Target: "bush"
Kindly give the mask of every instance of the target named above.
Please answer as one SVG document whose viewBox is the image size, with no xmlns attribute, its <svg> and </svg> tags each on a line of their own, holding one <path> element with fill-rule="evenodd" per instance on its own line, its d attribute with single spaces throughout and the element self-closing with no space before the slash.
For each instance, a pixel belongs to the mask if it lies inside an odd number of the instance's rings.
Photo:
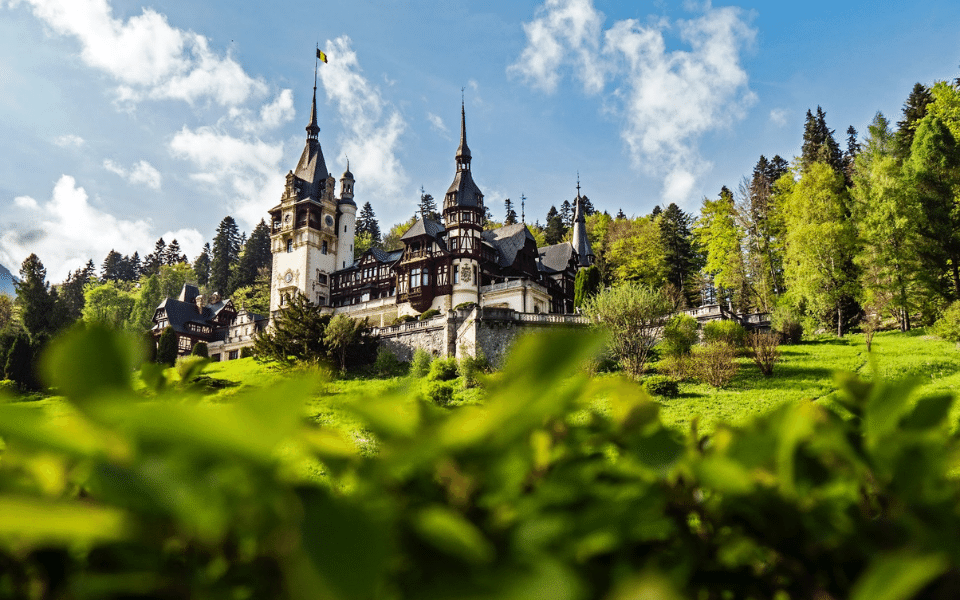
<svg viewBox="0 0 960 600">
<path fill-rule="evenodd" d="M 240 349 L 239 358 L 249 358 L 254 356 L 254 348 L 251 346 L 245 346 Z"/>
<path fill-rule="evenodd" d="M 378 348 L 376 359 L 373 364 L 373 371 L 380 377 L 389 377 L 397 375 L 401 370 L 401 363 L 392 352 L 383 347 Z"/>
<path fill-rule="evenodd" d="M 477 304 L 476 302 L 469 301 L 465 302 L 459 304 L 454 307 L 455 310 L 461 310 L 470 309 L 474 308 Z"/>
<path fill-rule="evenodd" d="M 428 381 L 426 384 L 426 394 L 432 402 L 441 407 L 449 405 L 453 400 L 455 383 L 451 381 Z"/>
<path fill-rule="evenodd" d="M 440 311 L 437 309 L 430 309 L 419 315 L 419 320 L 423 321 L 434 317 L 440 314 Z"/>
<path fill-rule="evenodd" d="M 939 320 L 937 320 L 933 327 L 933 333 L 945 340 L 960 344 L 960 301 L 955 301 L 946 308 Z"/>
<path fill-rule="evenodd" d="M 651 395 L 669 398 L 675 398 L 679 396 L 679 386 L 677 382 L 671 378 L 663 375 L 653 375 L 643 378 L 642 387 Z"/>
<path fill-rule="evenodd" d="M 687 380 L 696 376 L 694 365 L 695 359 L 692 353 L 679 356 L 667 356 L 660 360 L 657 366 L 659 372 L 667 374 L 672 378 L 678 380 Z"/>
<path fill-rule="evenodd" d="M 209 359 L 205 357 L 192 355 L 180 357 L 176 361 L 176 369 L 180 377 L 182 383 L 186 384 L 191 382 L 197 378 L 205 367 L 210 363 Z"/>
<path fill-rule="evenodd" d="M 2 379 L 0 382 L 0 398 L 3 395 L 17 395 L 19 391 L 17 383 L 15 381 L 8 379 Z"/>
<path fill-rule="evenodd" d="M 457 378 L 458 374 L 458 366 L 456 358 L 450 357 L 434 360 L 430 366 L 427 379 L 433 381 L 449 381 Z"/>
<path fill-rule="evenodd" d="M 156 355 L 156 362 L 163 365 L 169 366 L 173 366 L 178 356 L 177 339 L 177 335 L 171 326 L 167 326 L 163 331 L 160 336 L 158 343 Z"/>
<path fill-rule="evenodd" d="M 779 334 L 782 343 L 789 344 L 798 344 L 802 341 L 803 327 L 800 318 L 791 308 L 784 306 L 776 308 L 771 315 L 771 329 L 775 332 Z"/>
<path fill-rule="evenodd" d="M 430 365 L 432 361 L 432 356 L 425 350 L 418 348 L 413 355 L 410 367 L 410 375 L 416 378 L 421 378 L 426 377 L 430 370 Z"/>
<path fill-rule="evenodd" d="M 479 375 L 489 369 L 489 364 L 482 350 L 478 349 L 475 357 L 471 356 L 462 347 L 461 356 L 458 366 L 458 372 L 465 388 L 471 388 L 476 386 L 479 381 Z"/>
<path fill-rule="evenodd" d="M 736 350 L 729 344 L 721 342 L 714 342 L 700 347 L 695 350 L 693 367 L 696 377 L 703 382 L 718 388 L 723 388 L 731 381 L 738 371 L 738 365 L 735 360 Z"/>
<path fill-rule="evenodd" d="M 197 356 L 205 358 L 209 358 L 208 345 L 204 342 L 197 342 L 193 347 L 191 353 L 192 356 Z"/>
<path fill-rule="evenodd" d="M 746 332 L 742 325 L 732 320 L 720 320 L 706 323 L 703 329 L 703 343 L 706 345 L 717 343 L 724 343 L 736 350 L 744 347 Z"/>
<path fill-rule="evenodd" d="M 780 343 L 780 335 L 775 332 L 765 332 L 755 331 L 748 334 L 746 343 L 749 355 L 757 366 L 764 377 L 768 377 L 772 375 L 774 365 L 779 361 L 780 355 L 779 347 Z"/>
<path fill-rule="evenodd" d="M 668 357 L 679 357 L 690 354 L 693 345 L 697 342 L 699 335 L 699 328 L 697 320 L 693 317 L 684 313 L 680 313 L 671 318 L 664 327 L 661 345 L 663 353 Z"/>
<path fill-rule="evenodd" d="M 392 325 L 394 326 L 413 321 L 417 321 L 417 317 L 412 315 L 403 315 L 399 316 L 393 320 Z"/>
</svg>

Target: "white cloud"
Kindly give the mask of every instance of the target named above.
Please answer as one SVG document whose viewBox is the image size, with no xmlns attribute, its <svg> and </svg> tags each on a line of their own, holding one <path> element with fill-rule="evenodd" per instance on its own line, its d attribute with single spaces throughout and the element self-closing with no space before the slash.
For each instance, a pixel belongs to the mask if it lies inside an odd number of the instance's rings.
<svg viewBox="0 0 960 600">
<path fill-rule="evenodd" d="M 533 22 L 522 24 L 528 39 L 528 44 L 517 63 L 508 67 L 508 72 L 519 74 L 527 83 L 549 92 L 555 91 L 560 78 L 559 69 L 562 64 L 578 64 L 577 74 L 586 89 L 592 92 L 598 92 L 603 88 L 605 67 L 600 58 L 599 46 L 603 16 L 593 8 L 592 0 L 547 0 L 537 11 Z"/>
<path fill-rule="evenodd" d="M 601 110 L 610 110 L 624 120 L 621 135 L 628 149 L 635 169 L 662 175 L 664 201 L 692 201 L 697 177 L 712 166 L 698 155 L 697 139 L 705 133 L 725 127 L 740 119 L 756 98 L 748 87 L 748 77 L 740 63 L 740 52 L 753 41 L 755 34 L 742 10 L 733 7 L 713 8 L 706 2 L 699 17 L 672 23 L 662 18 L 643 24 L 633 19 L 618 21 L 601 33 L 603 17 L 588 0 L 547 0 L 531 23 L 523 25 L 529 41 L 518 61 L 507 69 L 531 85 L 553 93 L 567 70 L 580 81 L 587 93 L 602 94 Z M 664 35 L 673 31 L 689 49 L 668 51 Z"/>
<path fill-rule="evenodd" d="M 79 148 L 85 144 L 85 140 L 79 136 L 71 134 L 65 134 L 57 137 L 54 141 L 55 144 L 65 148 L 70 147 Z"/>
<path fill-rule="evenodd" d="M 14 202 L 17 207 L 25 209 L 34 209 L 38 207 L 36 200 L 31 197 L 27 196 L 22 196 L 14 198 Z"/>
<path fill-rule="evenodd" d="M 293 95 L 291 89 L 282 89 L 274 100 L 261 106 L 258 117 L 250 109 L 241 107 L 231 107 L 228 112 L 229 119 L 244 133 L 260 134 L 273 130 L 290 121 L 295 117 L 296 112 L 294 108 Z"/>
<path fill-rule="evenodd" d="M 0 263 L 14 270 L 31 253 L 37 254 L 48 270 L 48 277 L 51 282 L 61 282 L 70 271 L 82 266 L 91 258 L 97 265 L 112 248 L 125 255 L 140 252 L 141 256 L 151 251 L 157 238 L 162 237 L 168 241 L 176 238 L 186 254 L 191 257 L 199 253 L 203 243 L 203 236 L 194 229 L 185 229 L 159 234 L 154 231 L 149 221 L 140 220 L 132 221 L 120 219 L 91 205 L 86 191 L 71 176 L 63 175 L 55 185 L 50 200 L 42 204 L 29 197 L 21 197 L 14 200 L 18 206 L 33 210 L 36 214 L 30 225 L 5 223 L 0 234 Z"/>
<path fill-rule="evenodd" d="M 446 134 L 450 132 L 444 123 L 441 117 L 428 111 L 427 118 L 432 128 L 440 132 Z"/>
<path fill-rule="evenodd" d="M 88 65 L 106 72 L 118 81 L 117 98 L 121 103 L 134 102 L 144 97 L 178 99 L 191 103 L 202 98 L 209 98 L 224 106 L 236 105 L 244 102 L 252 95 L 265 93 L 267 87 L 261 80 L 250 77 L 232 57 L 219 55 L 211 49 L 207 39 L 202 35 L 172 27 L 165 16 L 148 8 L 124 21 L 113 18 L 111 8 L 106 0 L 13 0 L 11 7 L 24 3 L 31 7 L 35 16 L 42 20 L 55 33 L 76 38 L 80 43 L 82 60 Z"/>
<path fill-rule="evenodd" d="M 769 118 L 771 122 L 778 126 L 782 126 L 786 125 L 788 112 L 786 109 L 779 108 L 775 108 L 770 111 Z"/>
<path fill-rule="evenodd" d="M 351 169 L 357 180 L 356 188 L 359 195 L 372 198 L 397 208 L 408 179 L 398 158 L 400 136 L 407 126 L 400 113 L 383 99 L 380 89 L 363 76 L 356 53 L 351 49 L 351 39 L 345 35 L 326 43 L 325 50 L 331 61 L 320 69 L 320 77 L 328 99 L 334 103 L 343 131 L 339 138 L 340 152 L 336 161 L 345 167 L 344 155 L 349 157 Z M 331 166 L 331 156 L 327 153 L 327 164 Z"/>
<path fill-rule="evenodd" d="M 200 171 L 190 175 L 192 179 L 212 186 L 228 200 L 226 208 L 251 228 L 264 217 L 265 209 L 276 204 L 284 185 L 283 170 L 280 165 L 283 155 L 282 143 L 270 144 L 257 139 L 246 140 L 235 137 L 211 127 L 201 127 L 193 131 L 185 126 L 171 139 L 170 148 L 174 155 L 191 161 Z"/>
<path fill-rule="evenodd" d="M 160 190 L 162 177 L 158 170 L 145 160 L 139 160 L 132 168 L 127 169 L 109 159 L 105 159 L 103 165 L 105 169 L 116 174 L 134 184 L 143 184 L 155 190 Z"/>
</svg>

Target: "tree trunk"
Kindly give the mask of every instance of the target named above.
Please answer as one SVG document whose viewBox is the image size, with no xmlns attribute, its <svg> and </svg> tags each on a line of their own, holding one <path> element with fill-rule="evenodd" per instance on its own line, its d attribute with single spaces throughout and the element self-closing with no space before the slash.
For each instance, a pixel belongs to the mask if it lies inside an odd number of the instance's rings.
<svg viewBox="0 0 960 600">
<path fill-rule="evenodd" d="M 956 256 L 951 257 L 953 282 L 955 291 L 955 297 L 960 298 L 960 265 L 958 265 L 958 257 Z"/>
<path fill-rule="evenodd" d="M 837 329 L 837 333 L 838 337 L 843 337 L 842 322 L 842 306 L 838 300 L 837 309 L 837 322 L 838 320 Z"/>
</svg>

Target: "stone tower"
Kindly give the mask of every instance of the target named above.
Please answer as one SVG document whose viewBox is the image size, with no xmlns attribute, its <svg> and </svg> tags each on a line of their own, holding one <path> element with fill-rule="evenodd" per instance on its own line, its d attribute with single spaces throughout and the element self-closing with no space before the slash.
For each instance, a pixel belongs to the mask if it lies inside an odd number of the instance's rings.
<svg viewBox="0 0 960 600">
<path fill-rule="evenodd" d="M 484 216 L 483 195 L 473 179 L 471 171 L 471 153 L 466 141 L 465 118 L 465 110 L 462 103 L 461 112 L 461 131 L 460 142 L 455 158 L 457 171 L 453 182 L 445 194 L 443 206 L 443 215 L 447 233 L 447 244 L 452 260 L 452 306 L 467 302 L 479 302 L 481 237 Z"/>
<path fill-rule="evenodd" d="M 343 265 L 350 266 L 354 260 L 352 252 L 356 206 L 353 200 L 353 177 L 348 170 L 341 182 L 343 188 L 340 200 L 334 196 L 335 180 L 327 169 L 318 136 L 320 129 L 317 122 L 316 87 L 315 81 L 310 121 L 306 128 L 307 134 L 305 146 L 295 170 L 288 172 L 280 204 L 270 209 L 271 223 L 271 248 L 273 255 L 270 310 L 272 315 L 300 294 L 304 294 L 313 302 L 322 306 L 328 305 L 330 296 L 330 274 Z"/>
</svg>

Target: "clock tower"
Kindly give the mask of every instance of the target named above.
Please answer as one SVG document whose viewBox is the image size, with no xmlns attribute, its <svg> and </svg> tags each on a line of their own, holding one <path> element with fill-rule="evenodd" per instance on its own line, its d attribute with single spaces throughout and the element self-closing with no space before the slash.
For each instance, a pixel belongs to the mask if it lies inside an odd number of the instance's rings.
<svg viewBox="0 0 960 600">
<path fill-rule="evenodd" d="M 327 169 L 318 136 L 320 129 L 317 123 L 316 88 L 315 84 L 305 147 L 295 170 L 288 172 L 280 204 L 270 209 L 271 223 L 271 248 L 273 256 L 270 309 L 272 316 L 295 298 L 297 294 L 304 294 L 312 303 L 328 307 L 330 299 L 330 276 L 335 270 L 352 266 L 355 227 L 356 205 L 353 200 L 354 176 L 347 170 L 341 180 L 341 197 L 335 197 L 335 179 Z"/>
</svg>

